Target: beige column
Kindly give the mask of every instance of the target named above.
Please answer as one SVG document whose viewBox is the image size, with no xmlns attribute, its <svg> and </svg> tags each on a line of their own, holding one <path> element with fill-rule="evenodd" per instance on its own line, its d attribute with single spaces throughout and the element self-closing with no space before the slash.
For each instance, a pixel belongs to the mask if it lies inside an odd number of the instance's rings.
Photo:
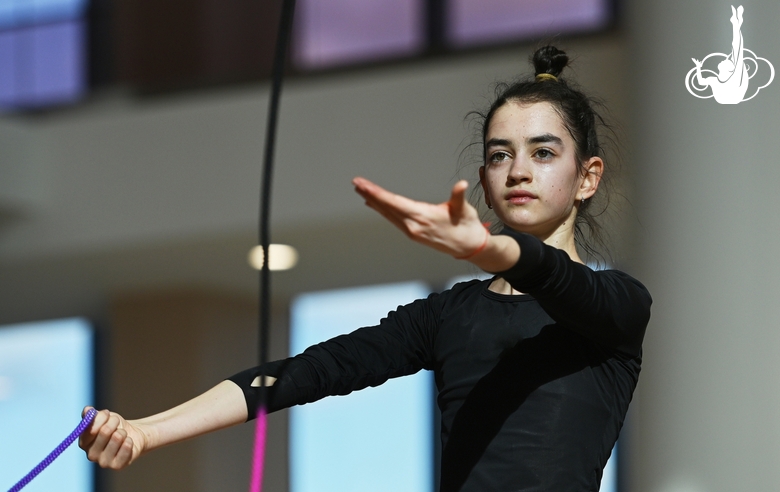
<svg viewBox="0 0 780 492">
<path fill-rule="evenodd" d="M 640 193 L 635 202 L 640 221 L 637 230 L 640 262 L 636 274 L 647 284 L 655 301 L 645 343 L 644 366 L 627 436 L 626 465 L 629 492 L 719 492 L 780 490 L 780 215 L 780 81 L 776 80 L 752 100 L 735 105 L 720 105 L 712 99 L 697 99 L 686 91 L 684 77 L 693 66 L 692 57 L 700 60 L 711 53 L 730 53 L 732 37 L 730 2 L 658 1 L 633 0 L 627 4 L 626 27 L 631 37 L 631 64 L 623 71 L 633 79 L 634 141 L 632 163 Z M 745 1 L 743 32 L 745 46 L 780 69 L 780 5 L 774 0 Z M 766 65 L 760 65 L 757 80 L 768 75 Z"/>
<path fill-rule="evenodd" d="M 256 304 L 252 299 L 235 299 L 223 294 L 190 290 L 136 293 L 118 296 L 111 305 L 111 367 L 109 395 L 114 410 L 129 418 L 141 417 L 167 409 L 195 396 L 234 373 L 257 363 Z M 126 470 L 105 474 L 111 490 L 117 492 L 159 491 L 174 492 L 247 491 L 250 470 L 254 424 L 250 423 L 155 451 L 139 460 Z M 287 490 L 287 422 L 286 411 L 270 416 L 266 490 Z M 286 355 L 287 336 L 284 309 L 280 309 L 283 319 L 276 315 L 271 348 L 274 358 Z"/>
</svg>

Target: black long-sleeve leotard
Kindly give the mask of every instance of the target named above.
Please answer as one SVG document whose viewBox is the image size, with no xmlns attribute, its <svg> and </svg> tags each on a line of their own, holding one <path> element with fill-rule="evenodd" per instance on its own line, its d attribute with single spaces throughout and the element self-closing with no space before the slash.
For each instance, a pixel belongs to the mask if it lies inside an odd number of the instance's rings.
<svg viewBox="0 0 780 492">
<path fill-rule="evenodd" d="M 506 230 L 520 244 L 521 258 L 512 269 L 498 274 L 524 295 L 501 295 L 488 290 L 490 281 L 470 281 L 394 310 L 375 327 L 362 328 L 314 346 L 293 358 L 269 363 L 263 372 L 278 378 L 269 391 L 269 411 L 381 384 L 389 378 L 411 374 L 423 369 L 434 370 L 442 419 L 442 448 L 441 491 L 598 491 L 603 468 L 619 433 L 638 378 L 641 361 L 641 345 L 650 312 L 651 297 L 641 283 L 617 270 L 594 271 L 570 260 L 567 254 L 531 236 Z M 255 412 L 259 391 L 250 384 L 261 371 L 256 367 L 229 378 L 243 389 L 251 417 Z"/>
</svg>

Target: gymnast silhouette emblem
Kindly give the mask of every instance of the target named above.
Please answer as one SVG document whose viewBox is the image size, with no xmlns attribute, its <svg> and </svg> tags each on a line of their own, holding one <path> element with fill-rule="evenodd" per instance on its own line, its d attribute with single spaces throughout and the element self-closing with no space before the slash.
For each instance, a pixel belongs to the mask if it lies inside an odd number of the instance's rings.
<svg viewBox="0 0 780 492">
<path fill-rule="evenodd" d="M 695 65 L 686 75 L 685 82 L 687 90 L 696 97 L 705 99 L 713 96 L 719 104 L 737 104 L 751 99 L 757 95 L 759 91 L 770 84 L 774 77 L 774 68 L 769 61 L 756 55 L 750 50 L 744 47 L 744 39 L 741 31 L 744 9 L 742 5 L 736 9 L 732 6 L 732 15 L 730 19 L 733 29 L 732 50 L 729 55 L 721 53 L 713 53 L 707 56 L 702 60 L 692 59 Z M 751 83 L 752 79 L 759 73 L 759 62 L 765 63 L 768 68 L 768 76 L 764 75 Z M 717 72 L 703 67 L 709 59 L 713 59 L 713 65 L 718 59 Z M 751 94 L 746 97 L 752 84 Z M 769 78 L 762 86 L 758 84 Z M 767 73 L 762 67 L 761 74 Z"/>
</svg>

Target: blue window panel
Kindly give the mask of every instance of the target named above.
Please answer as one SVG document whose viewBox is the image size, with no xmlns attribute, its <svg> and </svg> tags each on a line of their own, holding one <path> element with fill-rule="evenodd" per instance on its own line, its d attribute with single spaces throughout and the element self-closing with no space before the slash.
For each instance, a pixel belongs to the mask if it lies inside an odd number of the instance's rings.
<svg viewBox="0 0 780 492">
<path fill-rule="evenodd" d="M 554 35 L 601 29 L 611 20 L 611 8 L 609 0 L 451 0 L 448 4 L 447 43 L 455 47 L 466 47 L 521 39 L 544 35 Z"/>
<path fill-rule="evenodd" d="M 433 409 L 434 389 L 433 377 L 430 372 L 422 371 L 416 375 L 393 379 L 378 387 L 354 392 L 346 397 L 329 397 L 314 403 L 292 408 L 290 414 L 290 492 L 363 492 L 369 490 L 373 492 L 431 492 L 434 481 L 433 469 L 434 453 Z M 363 326 L 372 326 L 398 306 L 428 295 L 431 291 L 423 283 L 409 283 L 303 294 L 293 302 L 291 317 L 291 353 L 298 353 L 309 346 Z"/>
<path fill-rule="evenodd" d="M 422 51 L 425 46 L 424 19 L 424 5 L 417 0 L 331 0 L 324 2 L 320 0 L 300 0 L 297 4 L 293 57 L 297 67 L 305 69 L 319 69 L 366 61 L 370 61 L 414 55 Z"/>
<path fill-rule="evenodd" d="M 88 322 L 82 319 L 61 320 L 13 325 L 0 328 L 0 437 L 3 444 L 0 448 L 0 490 L 8 490 L 54 449 L 79 424 L 82 407 L 93 402 L 93 331 Z M 93 490 L 93 465 L 85 459 L 83 452 L 74 444 L 24 489 L 27 492 L 57 491 L 62 492 L 87 492 Z"/>
<path fill-rule="evenodd" d="M 82 97 L 87 89 L 86 75 L 85 26 L 83 21 L 77 20 L 34 26 L 0 32 L 0 108 L 32 108 L 73 102 Z"/>
</svg>

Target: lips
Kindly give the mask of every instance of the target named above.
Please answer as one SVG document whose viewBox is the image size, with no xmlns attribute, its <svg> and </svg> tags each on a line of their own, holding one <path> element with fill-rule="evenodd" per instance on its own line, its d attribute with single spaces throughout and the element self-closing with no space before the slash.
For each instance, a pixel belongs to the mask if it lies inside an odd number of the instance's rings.
<svg viewBox="0 0 780 492">
<path fill-rule="evenodd" d="M 513 204 L 525 204 L 539 197 L 535 194 L 525 190 L 513 190 L 505 194 L 505 199 Z"/>
</svg>

